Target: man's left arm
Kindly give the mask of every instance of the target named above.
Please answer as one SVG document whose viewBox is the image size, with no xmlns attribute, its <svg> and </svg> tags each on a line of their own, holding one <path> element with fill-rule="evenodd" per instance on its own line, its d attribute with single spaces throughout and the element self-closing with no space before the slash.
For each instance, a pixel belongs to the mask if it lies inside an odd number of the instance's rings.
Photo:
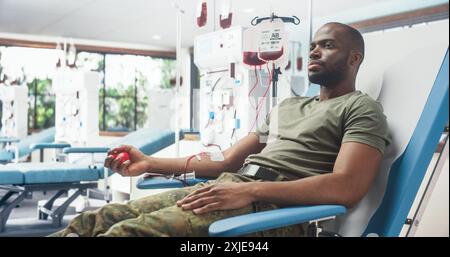
<svg viewBox="0 0 450 257">
<path fill-rule="evenodd" d="M 379 150 L 369 145 L 356 142 L 349 142 L 342 145 L 335 163 L 334 168 L 332 173 L 310 177 L 298 180 L 286 182 L 259 182 L 215 184 L 196 190 L 178 203 L 179 206 L 186 210 L 192 210 L 197 214 L 218 210 L 236 209 L 241 208 L 255 201 L 264 201 L 273 203 L 280 206 L 303 205 L 339 204 L 350 208 L 359 202 L 368 191 L 377 173 L 382 157 L 382 155 Z"/>
</svg>

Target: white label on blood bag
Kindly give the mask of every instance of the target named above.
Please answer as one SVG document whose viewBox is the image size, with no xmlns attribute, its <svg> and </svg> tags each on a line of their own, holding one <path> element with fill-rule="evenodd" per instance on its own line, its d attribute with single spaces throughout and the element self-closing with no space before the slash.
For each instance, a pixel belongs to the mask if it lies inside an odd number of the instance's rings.
<svg viewBox="0 0 450 257">
<path fill-rule="evenodd" d="M 260 25 L 260 35 L 259 48 L 259 52 L 270 52 L 281 51 L 283 47 L 285 39 L 285 32 L 284 25 L 281 21 L 275 20 L 273 22 L 269 21 L 262 22 Z"/>
</svg>

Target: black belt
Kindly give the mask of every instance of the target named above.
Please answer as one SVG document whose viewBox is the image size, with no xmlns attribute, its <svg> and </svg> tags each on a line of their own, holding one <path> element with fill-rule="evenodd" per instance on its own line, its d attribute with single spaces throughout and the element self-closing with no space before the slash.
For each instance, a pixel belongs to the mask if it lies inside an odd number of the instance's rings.
<svg viewBox="0 0 450 257">
<path fill-rule="evenodd" d="M 248 164 L 239 170 L 237 173 L 241 175 L 256 179 L 260 179 L 270 181 L 286 181 L 291 180 L 287 178 L 287 177 L 276 171 L 271 169 L 265 168 L 261 166 L 250 164 Z"/>
</svg>

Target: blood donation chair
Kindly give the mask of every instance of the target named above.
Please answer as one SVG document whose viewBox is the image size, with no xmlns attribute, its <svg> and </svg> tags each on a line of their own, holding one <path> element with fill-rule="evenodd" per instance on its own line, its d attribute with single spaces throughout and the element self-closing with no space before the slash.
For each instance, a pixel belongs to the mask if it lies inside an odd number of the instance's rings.
<svg viewBox="0 0 450 257">
<path fill-rule="evenodd" d="M 103 162 L 109 149 L 124 144 L 133 145 L 146 154 L 150 155 L 174 143 L 175 133 L 170 131 L 147 129 L 142 129 L 125 136 L 108 147 L 82 147 L 64 148 L 63 153 L 67 155 L 71 154 L 90 153 L 78 159 L 74 163 L 64 162 L 26 163 L 12 163 L 5 165 L 0 165 L 0 190 L 6 190 L 6 192 L 0 200 L 0 233 L 4 230 L 8 219 L 13 209 L 25 199 L 31 197 L 33 192 L 38 191 L 46 191 L 55 190 L 58 192 L 48 200 L 44 205 L 39 208 L 38 213 L 39 219 L 44 219 L 51 218 L 54 226 L 59 227 L 63 217 L 69 205 L 80 195 L 85 195 L 88 189 L 94 189 L 98 187 L 97 181 L 109 175 L 111 172 L 103 167 Z M 66 199 L 61 205 L 54 209 L 52 209 L 56 199 L 66 194 L 70 190 L 76 191 Z M 31 148 L 41 150 L 47 147 L 54 148 L 61 147 L 61 144 L 39 144 L 31 146 Z M 95 162 L 94 154 L 99 154 L 103 154 L 100 164 Z M 184 135 L 181 133 L 180 138 Z"/>
<path fill-rule="evenodd" d="M 314 236 L 399 236 L 404 225 L 408 224 L 407 217 L 437 146 L 449 118 L 449 58 L 447 45 L 444 61 L 438 63 L 430 57 L 429 51 L 440 51 L 436 48 L 415 53 L 421 56 L 411 55 L 385 70 L 384 79 L 379 99 L 384 108 L 388 121 L 393 141 L 386 151 L 378 176 L 369 192 L 358 205 L 350 209 L 337 205 L 295 206 L 238 216 L 217 221 L 210 225 L 208 233 L 212 236 L 237 236 L 306 222 L 311 224 L 308 234 Z M 448 158 L 448 137 L 446 147 L 439 158 Z M 417 59 L 425 62 L 416 62 Z M 405 66 L 408 71 L 405 75 Z"/>
<path fill-rule="evenodd" d="M 54 141 L 55 132 L 55 128 L 54 127 L 46 129 L 39 132 L 31 135 L 21 140 L 16 138 L 4 137 L 0 137 L 0 144 L 3 144 L 0 148 L 0 163 L 6 163 L 14 161 L 17 163 L 19 160 L 24 158 L 30 155 L 34 150 L 30 146 L 33 144 L 45 143 L 49 143 Z M 40 154 L 43 156 L 43 153 Z"/>
<path fill-rule="evenodd" d="M 222 220 L 211 224 L 209 232 L 211 236 L 236 236 L 306 222 L 311 222 L 310 236 L 324 229 L 319 227 L 319 221 L 326 220 L 321 226 L 329 230 L 335 230 L 330 233 L 322 232 L 321 235 L 332 235 L 359 236 L 373 233 L 383 236 L 393 236 L 399 234 L 429 165 L 445 126 L 448 122 L 448 92 L 449 88 L 448 75 L 448 46 L 444 47 L 440 45 L 433 48 L 434 53 L 430 54 L 425 51 L 418 51 L 420 56 L 411 54 L 385 70 L 380 86 L 375 86 L 379 82 L 366 81 L 372 88 L 367 88 L 362 92 L 368 92 L 382 104 L 385 112 L 393 141 L 387 150 L 377 178 L 369 193 L 357 206 L 350 210 L 338 205 L 306 206 L 293 207 L 245 215 Z M 179 180 L 162 177 L 144 178 L 138 179 L 137 188 L 147 189 L 177 188 L 208 180 L 203 178 L 190 178 L 184 183 Z M 444 62 L 435 61 L 432 57 L 445 55 Z M 408 67 L 409 74 L 405 74 L 405 67 Z M 427 61 L 417 63 L 415 59 Z M 380 206 L 375 214 L 375 209 Z M 367 228 L 365 232 L 362 228 Z"/>
</svg>

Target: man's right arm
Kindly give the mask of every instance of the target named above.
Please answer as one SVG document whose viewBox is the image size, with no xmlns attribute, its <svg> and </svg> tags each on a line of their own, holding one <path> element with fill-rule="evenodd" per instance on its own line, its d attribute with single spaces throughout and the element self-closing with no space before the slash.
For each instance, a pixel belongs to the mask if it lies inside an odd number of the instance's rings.
<svg viewBox="0 0 450 257">
<path fill-rule="evenodd" d="M 259 138 L 255 134 L 251 133 L 226 150 L 222 152 L 225 161 L 213 161 L 206 155 L 201 155 L 201 160 L 197 160 L 197 158 L 192 158 L 188 166 L 187 172 L 191 172 L 195 170 L 197 176 L 202 177 L 218 177 L 223 172 L 234 172 L 241 168 L 245 160 L 249 155 L 261 152 L 261 151 L 266 145 L 259 142 Z M 189 157 L 179 158 L 160 158 L 148 157 L 152 173 L 153 172 L 165 174 L 176 174 L 178 175 L 183 174 L 186 162 Z"/>
<path fill-rule="evenodd" d="M 196 176 L 203 177 L 217 177 L 223 172 L 234 172 L 241 168 L 245 160 L 249 155 L 261 152 L 265 145 L 264 143 L 260 143 L 259 137 L 251 132 L 249 135 L 240 140 L 234 145 L 223 152 L 224 157 L 224 161 L 213 161 L 206 155 L 202 155 L 200 160 L 193 158 L 190 160 L 186 171 L 191 172 L 195 170 Z M 117 149 L 129 152 L 131 161 L 127 161 L 122 164 L 118 160 L 106 159 L 105 166 L 112 168 L 112 170 L 124 176 L 137 176 L 149 172 L 169 175 L 173 174 L 180 175 L 184 173 L 186 163 L 189 157 L 177 158 L 158 158 L 149 156 L 133 159 L 135 150 L 127 146 L 123 146 Z"/>
</svg>

